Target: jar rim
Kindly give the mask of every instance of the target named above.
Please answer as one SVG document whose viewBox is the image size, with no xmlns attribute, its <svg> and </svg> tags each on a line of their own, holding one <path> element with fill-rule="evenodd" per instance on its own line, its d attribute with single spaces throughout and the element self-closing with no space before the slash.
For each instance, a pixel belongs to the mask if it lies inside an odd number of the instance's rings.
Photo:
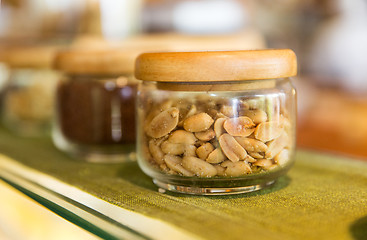
<svg viewBox="0 0 367 240">
<path fill-rule="evenodd" d="M 146 81 L 167 82 L 205 82 L 257 80 L 283 78 L 297 76 L 297 61 L 295 53 L 290 49 L 264 49 L 262 50 L 217 51 L 189 52 L 168 52 L 144 53 L 138 56 L 135 63 L 135 75 L 137 79 Z"/>
</svg>

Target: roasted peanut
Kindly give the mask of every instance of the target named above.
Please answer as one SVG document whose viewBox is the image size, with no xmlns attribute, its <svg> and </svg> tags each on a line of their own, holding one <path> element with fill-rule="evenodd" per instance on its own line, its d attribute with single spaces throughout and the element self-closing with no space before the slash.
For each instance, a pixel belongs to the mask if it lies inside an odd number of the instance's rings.
<svg viewBox="0 0 367 240">
<path fill-rule="evenodd" d="M 162 151 L 166 154 L 175 155 L 179 155 L 183 154 L 185 150 L 185 146 L 184 144 L 180 144 L 172 143 L 168 141 L 164 141 L 161 145 L 161 147 Z"/>
<path fill-rule="evenodd" d="M 248 152 L 249 155 L 254 158 L 259 159 L 265 158 L 264 157 L 264 155 L 263 155 L 258 152 Z"/>
<path fill-rule="evenodd" d="M 219 118 L 215 121 L 214 126 L 214 130 L 217 138 L 219 138 L 222 134 L 226 132 L 223 126 L 223 125 L 227 118 Z"/>
<path fill-rule="evenodd" d="M 268 170 L 272 167 L 273 163 L 273 161 L 269 159 L 261 159 L 252 164 L 255 166 L 258 166 L 266 170 Z"/>
<path fill-rule="evenodd" d="M 284 131 L 279 137 L 267 143 L 268 147 L 267 151 L 265 153 L 265 158 L 271 159 L 275 157 L 287 144 L 288 140 L 288 136 Z"/>
<path fill-rule="evenodd" d="M 160 104 L 157 106 L 158 110 L 161 112 L 166 110 L 172 107 L 173 102 L 171 101 L 173 100 L 166 100 L 164 101 Z"/>
<path fill-rule="evenodd" d="M 264 105 L 264 101 L 263 99 L 259 100 L 261 99 L 250 99 L 248 100 L 247 100 L 243 103 L 247 103 L 247 104 L 250 110 L 251 109 L 263 109 Z"/>
<path fill-rule="evenodd" d="M 255 125 L 250 118 L 246 117 L 239 117 L 237 118 L 232 118 L 226 119 L 223 125 L 224 128 L 230 135 L 235 136 L 243 136 L 245 137 L 251 135 L 254 131 L 254 127 Z"/>
<path fill-rule="evenodd" d="M 208 115 L 209 115 L 214 119 L 216 119 L 219 113 L 216 109 L 211 109 L 207 110 Z"/>
<path fill-rule="evenodd" d="M 274 157 L 274 160 L 278 165 L 283 166 L 286 164 L 289 159 L 289 151 L 290 150 L 284 149 Z"/>
<path fill-rule="evenodd" d="M 250 107 L 248 103 L 244 101 L 240 101 L 239 106 L 239 111 L 243 112 L 244 111 L 249 109 Z"/>
<path fill-rule="evenodd" d="M 251 152 L 265 152 L 267 149 L 268 148 L 266 144 L 262 142 L 255 139 L 244 137 L 235 137 L 236 140 L 246 151 Z"/>
<path fill-rule="evenodd" d="M 213 164 L 217 164 L 222 162 L 226 160 L 226 156 L 225 156 L 220 148 L 217 148 L 209 154 L 206 160 L 208 162 Z"/>
<path fill-rule="evenodd" d="M 196 132 L 195 134 L 196 138 L 202 141 L 209 141 L 213 139 L 216 135 L 213 129 L 211 128 L 207 130 L 202 132 Z"/>
<path fill-rule="evenodd" d="M 160 113 L 156 116 L 153 119 L 146 130 L 147 135 L 154 138 L 159 138 L 164 136 L 171 132 L 172 130 L 176 128 L 178 121 L 179 114 L 179 110 L 177 108 L 173 107 L 172 107 Z"/>
<path fill-rule="evenodd" d="M 245 161 L 249 163 L 253 163 L 257 161 L 258 160 L 253 157 L 249 155 L 248 154 L 244 160 Z"/>
<path fill-rule="evenodd" d="M 257 124 L 268 121 L 267 120 L 267 115 L 265 111 L 257 109 L 258 110 L 248 110 L 243 112 L 243 115 L 248 117 L 256 124 Z"/>
<path fill-rule="evenodd" d="M 153 119 L 156 116 L 160 113 L 169 108 L 171 108 L 172 104 L 172 102 L 171 100 L 167 100 L 162 103 L 153 107 L 147 116 L 146 115 L 145 122 L 149 124 Z"/>
<path fill-rule="evenodd" d="M 235 106 L 231 106 L 223 105 L 220 110 L 220 112 L 224 114 L 225 116 L 230 117 L 234 117 L 238 116 L 237 109 Z"/>
<path fill-rule="evenodd" d="M 197 112 L 197 109 L 195 105 L 191 105 L 189 110 L 184 112 L 180 111 L 180 114 L 178 126 L 182 127 L 183 125 L 184 120 L 189 117 L 193 115 Z"/>
<path fill-rule="evenodd" d="M 223 162 L 219 165 L 226 168 L 230 166 L 233 166 L 233 162 L 229 160 L 227 160 Z"/>
<path fill-rule="evenodd" d="M 220 112 L 217 112 L 215 116 L 215 119 L 224 118 L 229 118 L 227 116 Z"/>
<path fill-rule="evenodd" d="M 201 146 L 197 148 L 196 153 L 199 158 L 203 160 L 207 160 L 206 159 L 210 153 L 214 150 L 214 148 L 211 143 L 206 143 Z"/>
<path fill-rule="evenodd" d="M 213 123 L 215 121 L 206 113 L 200 113 L 189 117 L 184 121 L 183 126 L 186 131 L 193 132 L 200 132 L 208 130 Z"/>
<path fill-rule="evenodd" d="M 281 126 L 276 122 L 265 122 L 258 124 L 258 125 L 255 130 L 254 134 L 255 138 L 263 142 L 267 142 L 279 137 L 283 130 L 282 126 Z"/>
<path fill-rule="evenodd" d="M 193 133 L 185 131 L 186 130 L 177 130 L 173 132 L 172 132 L 169 137 L 168 140 L 169 142 L 179 144 L 185 144 L 194 145 L 197 140 L 197 139 Z"/>
<path fill-rule="evenodd" d="M 206 162 L 198 158 L 194 157 L 184 157 L 182 161 L 182 166 L 191 172 L 200 177 L 212 177 L 216 175 L 217 173 L 217 171 L 215 167 L 209 163 Z"/>
<path fill-rule="evenodd" d="M 279 124 L 285 128 L 283 129 L 288 129 L 288 131 L 291 127 L 291 124 L 288 118 L 287 118 L 282 115 L 280 115 L 279 118 Z"/>
<path fill-rule="evenodd" d="M 165 155 L 164 160 L 168 167 L 172 170 L 182 174 L 182 175 L 187 176 L 193 176 L 194 174 L 188 170 L 183 167 L 182 164 L 182 159 L 179 157 L 171 155 Z"/>
<path fill-rule="evenodd" d="M 225 171 L 225 175 L 227 176 L 236 177 L 250 173 L 252 172 L 250 165 L 246 162 L 241 161 L 237 162 L 225 161 L 227 162 L 222 163 L 221 166 L 226 168 Z"/>
<path fill-rule="evenodd" d="M 196 157 L 196 151 L 197 147 L 196 149 L 195 145 L 185 145 L 184 150 L 184 156 L 189 156 Z"/>
<path fill-rule="evenodd" d="M 159 165 L 160 169 L 163 171 L 168 173 L 168 172 L 172 169 L 168 168 L 167 164 L 163 161 L 163 163 Z"/>
<path fill-rule="evenodd" d="M 225 176 L 225 172 L 226 168 L 225 168 L 218 164 L 219 165 L 212 165 L 216 168 L 217 172 L 217 175 L 220 176 Z"/>
<path fill-rule="evenodd" d="M 245 158 L 247 155 L 247 153 L 245 149 L 230 135 L 226 133 L 227 134 L 223 134 L 219 139 L 219 142 L 222 150 L 225 155 L 226 155 L 228 159 L 234 162 L 236 162 L 245 159 Z"/>
<path fill-rule="evenodd" d="M 149 141 L 149 151 L 152 156 L 156 162 L 158 164 L 162 164 L 164 162 L 163 157 L 164 159 L 164 154 L 160 147 L 161 141 L 152 139 L 152 140 Z"/>
</svg>

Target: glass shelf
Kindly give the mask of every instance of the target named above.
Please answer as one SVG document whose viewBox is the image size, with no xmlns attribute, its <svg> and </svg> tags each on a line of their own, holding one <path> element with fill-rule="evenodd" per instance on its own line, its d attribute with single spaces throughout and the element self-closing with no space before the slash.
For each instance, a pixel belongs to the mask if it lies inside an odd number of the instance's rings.
<svg viewBox="0 0 367 240">
<path fill-rule="evenodd" d="M 48 179 L 44 176 L 36 176 L 33 171 L 28 172 L 18 166 L 18 172 L 22 172 L 23 178 L 9 169 L 0 169 L 0 179 L 33 199 L 46 207 L 52 211 L 73 223 L 91 232 L 104 239 L 150 239 L 150 237 L 141 234 L 124 225 L 124 221 L 119 221 L 119 217 L 114 214 L 107 216 L 106 212 L 114 212 L 118 208 L 117 212 L 121 212 L 119 208 L 104 201 L 66 184 L 53 179 Z M 11 165 L 0 156 L 0 161 L 8 165 Z"/>
</svg>

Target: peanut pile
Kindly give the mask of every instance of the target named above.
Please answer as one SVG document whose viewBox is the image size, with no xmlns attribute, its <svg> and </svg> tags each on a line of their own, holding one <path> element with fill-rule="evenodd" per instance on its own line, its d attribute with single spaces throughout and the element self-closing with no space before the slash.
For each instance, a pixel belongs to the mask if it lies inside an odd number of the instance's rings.
<svg viewBox="0 0 367 240">
<path fill-rule="evenodd" d="M 177 99 L 169 100 L 154 104 L 144 116 L 144 141 L 146 152 L 145 158 L 153 165 L 159 168 L 166 173 L 186 176 L 211 177 L 235 177 L 270 170 L 288 163 L 291 145 L 289 120 L 285 115 L 281 105 L 270 105 L 271 111 L 264 111 L 270 107 L 261 106 L 256 99 L 238 99 L 234 102 L 230 99 L 207 97 L 198 97 L 188 100 Z"/>
</svg>

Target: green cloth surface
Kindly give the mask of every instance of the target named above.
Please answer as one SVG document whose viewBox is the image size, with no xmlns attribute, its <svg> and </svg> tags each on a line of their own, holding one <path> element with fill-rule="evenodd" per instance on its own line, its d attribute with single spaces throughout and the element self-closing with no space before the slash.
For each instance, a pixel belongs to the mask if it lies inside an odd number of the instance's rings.
<svg viewBox="0 0 367 240">
<path fill-rule="evenodd" d="M 347 239 L 367 239 L 367 162 L 350 159 L 344 159 L 333 156 L 303 151 L 297 152 L 295 165 L 286 176 L 282 177 L 270 188 L 256 192 L 246 194 L 227 196 L 194 196 L 171 193 L 159 193 L 149 177 L 140 170 L 136 163 L 114 164 L 96 164 L 79 162 L 56 150 L 49 139 L 27 139 L 16 137 L 0 128 L 0 152 L 16 160 L 25 165 L 52 176 L 120 207 L 169 222 L 198 236 L 208 239 Z"/>
</svg>

